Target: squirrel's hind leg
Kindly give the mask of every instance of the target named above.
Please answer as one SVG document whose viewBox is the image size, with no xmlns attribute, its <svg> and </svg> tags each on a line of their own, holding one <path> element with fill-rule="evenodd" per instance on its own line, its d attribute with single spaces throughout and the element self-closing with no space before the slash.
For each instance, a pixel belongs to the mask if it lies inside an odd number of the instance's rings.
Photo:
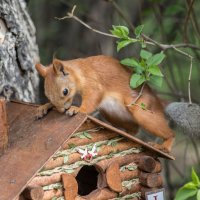
<svg viewBox="0 0 200 200">
<path fill-rule="evenodd" d="M 127 106 L 129 111 L 130 111 L 136 123 L 150 133 L 163 139 L 164 140 L 162 144 L 154 144 L 152 145 L 159 149 L 166 152 L 170 152 L 174 141 L 175 136 L 172 130 L 169 128 L 167 120 L 165 118 L 162 107 L 161 108 L 160 102 L 154 102 L 154 106 L 149 104 L 149 100 L 145 99 L 145 97 L 141 97 L 137 102 L 137 104 L 129 106 Z M 141 106 L 140 106 L 142 102 L 144 106 L 145 104 L 145 109 Z M 151 111 L 151 107 L 153 108 Z"/>
</svg>

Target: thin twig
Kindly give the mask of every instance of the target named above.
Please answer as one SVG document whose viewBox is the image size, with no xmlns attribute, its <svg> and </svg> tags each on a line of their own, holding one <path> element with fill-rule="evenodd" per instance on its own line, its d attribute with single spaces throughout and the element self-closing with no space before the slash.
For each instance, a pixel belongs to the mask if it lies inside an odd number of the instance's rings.
<svg viewBox="0 0 200 200">
<path fill-rule="evenodd" d="M 191 21 L 195 31 L 196 31 L 197 37 L 200 38 L 200 30 L 196 17 L 195 13 L 193 8 L 192 7 L 191 20 Z"/>
<path fill-rule="evenodd" d="M 137 104 L 137 102 L 142 95 L 143 93 L 144 87 L 146 83 L 145 81 L 142 86 L 138 95 L 134 101 L 127 105 L 126 104 L 127 107 L 136 106 L 140 107 L 142 109 L 151 113 L 152 113 L 154 112 L 148 109 L 149 108 L 142 107 L 142 105 Z"/>
<path fill-rule="evenodd" d="M 188 81 L 188 92 L 189 104 L 192 104 L 191 95 L 191 79 L 193 64 L 193 57 L 189 58 L 191 59 L 189 72 Z"/>
<path fill-rule="evenodd" d="M 188 94 L 189 104 L 192 104 L 191 95 L 191 79 L 193 64 L 193 57 L 189 54 L 179 49 L 175 48 L 174 47 L 175 50 L 181 54 L 182 54 L 190 58 L 190 65 L 188 79 Z"/>
<path fill-rule="evenodd" d="M 126 105 L 127 107 L 136 106 L 142 109 L 143 110 L 147 111 L 151 113 L 155 113 L 151 110 L 146 108 L 144 108 L 140 105 L 136 103 L 132 103 L 128 105 Z"/>
<path fill-rule="evenodd" d="M 144 82 L 137 97 L 132 103 L 127 105 L 128 107 L 136 104 L 139 99 L 142 95 L 143 93 L 144 87 L 146 83 Z"/>
<path fill-rule="evenodd" d="M 195 0 L 191 0 L 189 3 L 189 6 L 187 14 L 185 19 L 184 28 L 184 41 L 187 42 L 188 42 L 187 29 L 190 16 L 190 15 L 192 11 L 192 7 L 194 3 Z"/>
<path fill-rule="evenodd" d="M 81 24 L 90 30 L 99 34 L 104 35 L 109 37 L 118 38 L 118 37 L 108 33 L 103 32 L 93 28 L 89 25 L 82 21 L 81 19 L 74 15 L 74 10 L 75 12 L 76 4 L 72 9 L 72 10 L 71 12 L 67 12 L 67 15 L 61 18 L 55 17 L 56 19 L 61 20 L 73 18 L 74 19 Z"/>
</svg>

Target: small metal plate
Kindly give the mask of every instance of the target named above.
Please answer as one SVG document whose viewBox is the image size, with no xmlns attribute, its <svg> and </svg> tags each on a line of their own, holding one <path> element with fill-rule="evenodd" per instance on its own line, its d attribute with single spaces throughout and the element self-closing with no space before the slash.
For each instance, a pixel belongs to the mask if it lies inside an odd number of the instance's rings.
<svg viewBox="0 0 200 200">
<path fill-rule="evenodd" d="M 146 192 L 145 195 L 146 200 L 165 200 L 165 190 L 163 187 L 162 189 L 158 189 L 151 192 Z"/>
</svg>

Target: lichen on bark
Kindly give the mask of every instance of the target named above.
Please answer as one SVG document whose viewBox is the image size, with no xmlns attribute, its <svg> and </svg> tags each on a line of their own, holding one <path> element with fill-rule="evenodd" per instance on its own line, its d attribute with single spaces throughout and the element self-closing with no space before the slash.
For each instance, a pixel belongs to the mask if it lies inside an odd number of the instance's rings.
<svg viewBox="0 0 200 200">
<path fill-rule="evenodd" d="M 0 45 L 0 95 L 4 95 L 7 99 L 12 98 L 30 102 L 34 102 L 38 101 L 38 90 L 39 81 L 38 76 L 34 67 L 36 62 L 39 62 L 39 58 L 38 47 L 36 43 L 36 31 L 33 23 L 28 13 L 25 1 L 23 0 L 0 0 L 0 20 L 1 18 L 0 28 L 4 29 L 4 38 Z"/>
</svg>

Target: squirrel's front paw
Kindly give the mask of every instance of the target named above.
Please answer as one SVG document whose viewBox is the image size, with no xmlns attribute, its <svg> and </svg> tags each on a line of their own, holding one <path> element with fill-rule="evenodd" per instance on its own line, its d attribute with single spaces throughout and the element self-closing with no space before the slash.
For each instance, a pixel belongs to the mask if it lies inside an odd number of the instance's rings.
<svg viewBox="0 0 200 200">
<path fill-rule="evenodd" d="M 45 107 L 47 106 L 41 106 L 37 108 L 36 119 L 40 119 L 46 115 L 48 111 L 49 110 Z"/>
<path fill-rule="evenodd" d="M 75 106 L 71 106 L 66 112 L 67 115 L 72 116 L 78 113 L 80 108 Z"/>
</svg>

